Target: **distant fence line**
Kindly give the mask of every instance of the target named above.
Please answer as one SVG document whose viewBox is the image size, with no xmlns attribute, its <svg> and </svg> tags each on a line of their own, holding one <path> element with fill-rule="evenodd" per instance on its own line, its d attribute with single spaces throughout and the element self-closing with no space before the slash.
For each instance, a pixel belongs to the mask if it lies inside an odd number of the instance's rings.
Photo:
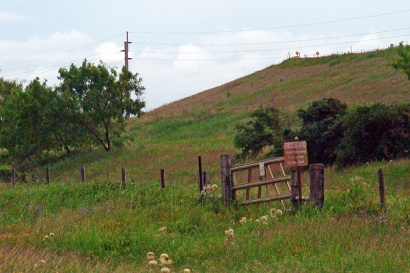
<svg viewBox="0 0 410 273">
<path fill-rule="evenodd" d="M 333 56 L 349 54 L 368 53 L 375 52 L 382 50 L 388 49 L 390 48 L 394 48 L 395 46 L 394 44 L 390 44 L 388 47 L 384 48 L 371 49 L 369 50 L 364 49 L 360 50 L 361 51 L 351 49 L 350 51 L 346 52 L 339 52 L 327 54 L 303 54 L 303 56 L 301 56 L 301 53 L 297 51 L 295 52 L 299 54 L 297 54 L 288 52 L 288 59 L 297 58 L 306 58 L 304 59 L 311 58 L 326 57 Z"/>
<path fill-rule="evenodd" d="M 230 164 L 230 155 L 221 156 L 220 164 L 221 168 L 222 198 L 225 202 L 237 201 L 237 190 L 245 190 L 244 200 L 240 203 L 244 205 L 277 200 L 283 204 L 282 200 L 287 199 L 291 200 L 292 206 L 296 208 L 300 206 L 301 199 L 297 203 L 297 197 L 299 194 L 296 188 L 297 183 L 296 178 L 295 171 L 291 168 L 291 176 L 286 175 L 282 164 L 284 158 L 275 158 L 255 163 L 250 163 L 234 167 Z M 319 200 L 318 207 L 323 206 L 324 198 L 324 178 L 323 174 L 324 168 L 323 164 L 311 164 L 309 169 L 310 181 L 310 197 L 303 197 L 304 201 L 310 199 L 310 201 Z M 133 174 L 147 174 L 153 176 L 157 176 L 161 187 L 164 191 L 167 183 L 166 176 L 183 177 L 194 174 L 193 172 L 171 173 L 166 173 L 164 169 L 159 169 L 159 172 L 133 172 Z M 202 170 L 202 157 L 198 156 L 198 189 L 202 201 L 202 192 L 210 183 L 210 173 Z M 383 171 L 380 167 L 378 170 L 378 190 L 372 188 L 366 189 L 367 192 L 374 193 L 379 193 L 381 207 L 384 207 L 386 203 Z M 125 189 L 127 185 L 127 172 L 126 167 L 121 167 L 120 178 L 121 187 Z M 79 178 L 82 183 L 86 182 L 87 178 L 86 173 L 86 168 L 82 165 L 79 170 Z M 51 184 L 51 172 L 49 167 L 45 168 L 45 184 Z M 13 188 L 17 181 L 15 168 L 12 168 L 10 177 Z M 249 196 L 251 187 L 256 187 L 258 191 L 256 198 L 252 200 Z M 240 170 L 245 170 L 244 182 L 240 183 L 236 174 Z M 325 186 L 327 190 L 339 190 L 344 191 L 345 189 Z M 285 183 L 286 187 L 281 189 L 278 188 L 277 183 Z M 276 193 L 272 195 L 267 185 L 271 185 Z M 265 187 L 267 196 L 262 197 L 262 187 Z M 257 178 L 254 182 L 254 176 L 252 169 L 257 173 Z M 276 166 L 278 173 L 274 173 L 274 166 Z"/>
<path fill-rule="evenodd" d="M 167 172 L 162 168 L 155 172 L 142 172 L 140 171 L 132 172 L 133 175 L 147 175 L 153 177 L 157 177 L 160 182 L 161 188 L 165 189 L 167 182 L 166 177 L 183 177 L 185 178 L 190 175 L 195 176 L 195 173 L 186 171 L 184 172 Z M 200 191 L 206 186 L 210 184 L 210 173 L 202 171 L 201 155 L 198 158 L 198 166 L 200 175 L 198 177 L 198 183 Z M 120 170 L 120 180 L 122 188 L 126 189 L 127 179 L 127 169 L 123 166 Z M 81 166 L 79 169 L 79 175 L 78 177 L 79 181 L 83 183 L 87 181 L 87 170 L 85 166 Z M 12 167 L 10 172 L 10 176 L 8 180 L 10 181 L 12 186 L 14 187 L 18 181 L 17 176 L 16 168 Z M 51 171 L 49 167 L 45 168 L 44 184 L 50 184 L 52 179 Z M 37 180 L 43 180 L 39 179 Z"/>
</svg>

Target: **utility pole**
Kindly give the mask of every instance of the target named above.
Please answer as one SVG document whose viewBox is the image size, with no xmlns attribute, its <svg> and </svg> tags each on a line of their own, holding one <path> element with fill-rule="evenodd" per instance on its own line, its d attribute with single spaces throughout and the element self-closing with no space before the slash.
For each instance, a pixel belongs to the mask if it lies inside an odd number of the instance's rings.
<svg viewBox="0 0 410 273">
<path fill-rule="evenodd" d="M 124 41 L 124 50 L 121 51 L 125 53 L 125 67 L 128 72 L 129 70 L 129 68 L 128 61 L 132 59 L 132 58 L 127 57 L 129 56 L 128 52 L 129 54 L 129 44 L 133 43 L 131 42 L 129 42 L 128 35 L 128 30 L 126 33 L 126 41 Z"/>
<path fill-rule="evenodd" d="M 128 30 L 126 33 L 126 41 L 124 41 L 124 50 L 121 51 L 125 53 L 125 68 L 128 72 L 129 70 L 129 68 L 128 61 L 132 59 L 133 58 L 129 58 L 129 44 L 133 43 L 129 41 L 128 36 Z M 126 121 L 127 125 L 126 126 L 126 130 L 127 136 L 129 135 L 130 131 L 129 125 L 130 113 L 126 113 Z"/>
</svg>

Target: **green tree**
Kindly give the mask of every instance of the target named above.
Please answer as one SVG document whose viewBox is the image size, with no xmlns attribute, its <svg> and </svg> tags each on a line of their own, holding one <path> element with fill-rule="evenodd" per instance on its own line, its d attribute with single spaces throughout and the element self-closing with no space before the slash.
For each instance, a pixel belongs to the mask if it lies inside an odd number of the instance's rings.
<svg viewBox="0 0 410 273">
<path fill-rule="evenodd" d="M 302 127 L 299 135 L 299 139 L 307 141 L 309 162 L 316 163 L 323 163 L 327 165 L 333 165 L 336 159 L 336 149 L 341 142 L 343 137 L 344 128 L 341 119 L 346 113 L 347 106 L 336 99 L 330 98 L 325 98 L 311 103 L 306 110 L 298 110 L 298 115 L 302 120 Z"/>
<path fill-rule="evenodd" d="M 245 124 L 240 124 L 236 126 L 236 134 L 234 140 L 234 147 L 241 149 L 241 157 L 254 157 L 260 154 L 265 147 L 273 145 L 277 145 L 281 142 L 282 126 L 280 120 L 280 112 L 274 108 L 268 108 L 264 109 L 259 109 L 251 113 L 250 118 Z"/>
<path fill-rule="evenodd" d="M 22 89 L 22 85 L 14 81 L 9 81 L 5 80 L 2 78 L 0 78 L 0 94 L 1 98 L 3 98 L 8 95 L 15 89 Z"/>
<path fill-rule="evenodd" d="M 47 87 L 46 82 L 41 83 L 39 79 L 35 79 L 23 90 L 21 85 L 16 85 L 6 93 L 1 102 L 0 109 L 1 124 L 0 129 L 0 147 L 5 148 L 9 151 L 8 157 L 12 163 L 28 163 L 37 160 L 48 152 L 57 148 L 56 144 L 54 131 L 56 127 L 52 125 L 54 115 L 51 102 L 55 99 L 55 93 L 51 88 Z M 58 125 L 63 127 L 63 124 Z"/>
<path fill-rule="evenodd" d="M 94 141 L 103 147 L 106 151 L 110 150 L 114 140 L 119 140 L 125 128 L 125 115 L 129 114 L 139 116 L 142 114 L 142 109 L 145 105 L 141 98 L 144 88 L 141 84 L 142 79 L 138 77 L 138 74 L 133 74 L 124 68 L 119 75 L 115 69 L 109 69 L 102 63 L 96 66 L 84 60 L 81 66 L 77 68 L 73 63 L 68 70 L 64 68 L 59 70 L 59 78 L 62 82 L 58 89 L 63 105 L 62 113 L 63 117 L 72 123 L 83 128 L 93 137 Z"/>
<path fill-rule="evenodd" d="M 404 45 L 402 41 L 398 46 L 397 51 L 399 57 L 400 58 L 396 59 L 392 65 L 395 69 L 401 69 L 407 76 L 410 81 L 410 45 Z"/>
</svg>

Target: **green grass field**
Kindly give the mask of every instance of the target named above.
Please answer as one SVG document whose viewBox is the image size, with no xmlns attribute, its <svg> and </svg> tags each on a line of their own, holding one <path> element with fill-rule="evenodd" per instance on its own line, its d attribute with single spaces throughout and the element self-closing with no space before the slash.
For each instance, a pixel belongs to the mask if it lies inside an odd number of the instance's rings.
<svg viewBox="0 0 410 273">
<path fill-rule="evenodd" d="M 408 101 L 410 85 L 406 77 L 387 66 L 392 57 L 391 50 L 362 54 L 298 60 L 291 59 L 225 85 L 159 108 L 131 122 L 131 135 L 135 139 L 123 148 L 110 151 L 92 150 L 61 159 L 48 165 L 51 171 L 51 184 L 45 185 L 45 165 L 31 173 L 31 182 L 12 187 L 9 183 L 0 183 L 0 272 L 161 272 L 162 265 L 148 267 L 147 252 L 154 252 L 157 261 L 161 253 L 167 253 L 172 260 L 172 264 L 167 266 L 173 272 L 183 272 L 185 268 L 193 272 L 409 272 L 410 264 L 410 159 L 373 163 L 340 171 L 325 169 L 325 206 L 320 210 L 305 204 L 297 214 L 282 208 L 278 202 L 247 206 L 225 206 L 221 201 L 219 155 L 239 153 L 233 148 L 234 127 L 236 123 L 246 118 L 249 111 L 262 106 L 275 106 L 287 114 L 290 123 L 295 119 L 295 110 L 318 98 L 333 96 L 350 105 L 381 100 L 387 102 Z M 202 156 L 203 170 L 211 173 L 211 184 L 219 185 L 215 196 L 207 198 L 204 204 L 199 203 L 197 157 Z M 377 173 L 379 168 L 384 169 L 387 205 L 384 209 L 380 208 Z M 160 185 L 160 169 L 165 169 L 167 186 L 163 192 Z M 121 186 L 121 167 L 127 168 L 127 181 L 125 190 Z M 82 165 L 86 167 L 86 182 L 81 184 L 79 170 Z M 308 174 L 302 176 L 304 195 L 308 195 Z M 281 213 L 272 213 L 272 209 L 281 209 Z M 225 234 L 230 228 L 235 236 Z"/>
</svg>

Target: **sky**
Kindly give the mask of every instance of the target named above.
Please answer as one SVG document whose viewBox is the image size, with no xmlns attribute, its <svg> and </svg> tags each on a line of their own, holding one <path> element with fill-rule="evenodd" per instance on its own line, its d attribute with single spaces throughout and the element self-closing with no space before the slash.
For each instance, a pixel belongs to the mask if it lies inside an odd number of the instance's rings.
<svg viewBox="0 0 410 273">
<path fill-rule="evenodd" d="M 342 1 L 296 0 L 283 1 L 269 0 L 163 0 L 98 0 L 0 0 L 0 77 L 7 80 L 22 82 L 26 84 L 37 77 L 48 82 L 49 87 L 59 85 L 58 69 L 73 64 L 80 66 L 84 59 L 97 65 L 102 60 L 107 67 L 120 69 L 124 64 L 124 42 L 128 31 L 129 47 L 129 70 L 140 75 L 145 91 L 143 97 L 147 111 L 220 85 L 283 61 L 299 52 L 301 57 L 311 57 L 352 52 L 361 52 L 387 48 L 391 44 L 410 43 L 410 0 L 380 0 L 346 0 Z"/>
</svg>

